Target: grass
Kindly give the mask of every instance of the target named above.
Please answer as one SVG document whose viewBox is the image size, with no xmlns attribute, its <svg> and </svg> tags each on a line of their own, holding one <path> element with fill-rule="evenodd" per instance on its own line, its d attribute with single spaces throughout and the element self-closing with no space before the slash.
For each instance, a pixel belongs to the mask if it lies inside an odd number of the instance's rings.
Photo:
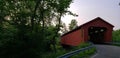
<svg viewBox="0 0 120 58">
<path fill-rule="evenodd" d="M 118 43 L 113 43 L 112 45 L 116 46 L 120 46 L 120 43 L 116 44 Z"/>
<path fill-rule="evenodd" d="M 42 58 L 56 58 L 61 55 L 62 55 L 67 51 L 60 51 L 62 52 L 52 53 L 54 52 L 50 53 L 51 52 L 45 53 L 43 56 L 42 54 Z"/>
<path fill-rule="evenodd" d="M 80 49 L 81 48 L 83 48 L 91 45 L 88 43 L 81 43 L 83 44 L 78 45 L 80 46 L 72 47 L 72 49 L 68 50 L 63 49 L 61 46 L 57 46 L 57 53 L 49 52 L 44 53 L 42 56 L 42 58 L 57 58 L 57 57 L 69 52 Z M 84 51 L 86 52 L 81 52 L 71 57 L 72 58 L 77 58 L 85 56 L 89 57 L 88 56 L 93 54 L 93 52 L 94 54 L 96 50 L 97 49 L 93 48 L 89 50 Z"/>
<path fill-rule="evenodd" d="M 57 52 L 56 53 L 51 51 L 49 52 L 45 52 L 42 56 L 41 58 L 57 58 L 57 57 L 66 53 L 68 52 L 66 50 L 61 47 L 63 46 L 57 46 Z"/>
<path fill-rule="evenodd" d="M 85 52 L 81 52 L 71 57 L 72 58 L 88 58 L 96 52 L 96 48 L 92 48 L 92 49 L 84 51 Z"/>
</svg>

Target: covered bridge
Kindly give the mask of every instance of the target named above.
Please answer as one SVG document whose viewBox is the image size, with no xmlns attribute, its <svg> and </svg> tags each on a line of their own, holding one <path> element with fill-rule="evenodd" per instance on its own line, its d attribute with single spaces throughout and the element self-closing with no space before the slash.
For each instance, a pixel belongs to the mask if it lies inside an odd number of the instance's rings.
<svg viewBox="0 0 120 58">
<path fill-rule="evenodd" d="M 78 27 L 73 30 L 68 32 L 68 33 L 63 34 L 61 37 L 61 44 L 64 46 L 78 46 L 80 43 L 90 41 L 94 43 L 98 43 L 111 42 L 112 40 L 112 34 L 113 28 L 114 26 L 106 21 L 99 17 L 96 18 Z"/>
</svg>

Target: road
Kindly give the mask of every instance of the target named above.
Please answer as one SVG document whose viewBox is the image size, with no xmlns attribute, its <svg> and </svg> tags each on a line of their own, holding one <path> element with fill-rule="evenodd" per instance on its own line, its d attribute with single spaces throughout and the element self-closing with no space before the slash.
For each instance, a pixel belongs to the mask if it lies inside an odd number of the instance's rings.
<svg viewBox="0 0 120 58">
<path fill-rule="evenodd" d="M 95 45 L 97 49 L 97 53 L 90 58 L 120 58 L 120 47 L 116 46 L 108 45 Z"/>
</svg>

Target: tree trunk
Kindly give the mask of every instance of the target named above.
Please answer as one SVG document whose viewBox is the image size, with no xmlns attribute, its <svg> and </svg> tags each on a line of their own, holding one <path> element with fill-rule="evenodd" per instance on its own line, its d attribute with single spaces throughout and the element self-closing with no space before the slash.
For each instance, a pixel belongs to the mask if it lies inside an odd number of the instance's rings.
<svg viewBox="0 0 120 58">
<path fill-rule="evenodd" d="M 55 54 L 57 52 L 56 45 L 56 41 L 55 37 L 57 36 L 60 29 L 61 19 L 62 13 L 60 13 L 60 15 L 58 19 L 59 22 L 58 23 L 57 30 L 55 34 L 56 34 L 53 38 L 53 47 Z"/>
<path fill-rule="evenodd" d="M 33 12 L 33 14 L 31 20 L 31 25 L 32 29 L 31 27 L 32 31 L 34 27 L 34 20 L 36 13 L 37 9 L 39 6 L 39 4 L 41 0 L 37 0 L 36 3 L 35 8 Z"/>
</svg>

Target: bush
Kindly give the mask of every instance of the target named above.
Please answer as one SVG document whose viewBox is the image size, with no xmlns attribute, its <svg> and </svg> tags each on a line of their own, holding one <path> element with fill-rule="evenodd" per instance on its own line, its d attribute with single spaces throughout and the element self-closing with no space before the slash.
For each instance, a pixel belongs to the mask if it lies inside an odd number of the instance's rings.
<svg viewBox="0 0 120 58">
<path fill-rule="evenodd" d="M 84 48 L 91 45 L 88 43 L 82 43 L 78 46 L 74 47 L 71 48 L 73 49 L 66 50 L 61 47 L 62 46 L 57 46 L 57 52 L 56 53 L 50 52 L 49 52 L 42 54 L 42 58 L 58 58 L 56 57 L 66 54 L 64 53 L 68 53 L 72 51 L 77 50 L 81 48 Z M 80 57 L 92 55 L 94 52 L 95 54 L 95 50 L 97 49 L 93 48 L 88 51 L 82 52 L 81 52 L 73 56 L 72 57 L 72 58 L 76 58 L 76 57 L 80 58 Z"/>
<path fill-rule="evenodd" d="M 112 36 L 113 42 L 120 42 L 120 30 L 115 30 L 114 32 L 113 30 Z"/>
</svg>

